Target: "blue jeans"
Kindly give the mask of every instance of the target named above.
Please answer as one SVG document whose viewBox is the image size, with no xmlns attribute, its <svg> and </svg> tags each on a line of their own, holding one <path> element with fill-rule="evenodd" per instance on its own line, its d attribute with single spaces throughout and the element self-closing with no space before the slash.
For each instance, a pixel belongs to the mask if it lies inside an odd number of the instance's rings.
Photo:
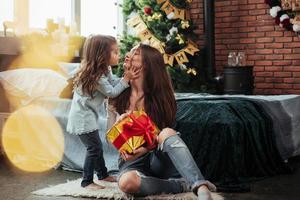
<svg viewBox="0 0 300 200">
<path fill-rule="evenodd" d="M 120 158 L 119 162 L 120 172 L 120 176 L 126 172 L 134 170 L 138 172 L 138 174 L 141 178 L 141 182 L 140 191 L 133 195 L 144 196 L 165 193 L 178 193 L 192 190 L 196 195 L 198 187 L 204 184 L 208 186 L 209 189 L 214 190 L 215 186 L 205 179 L 202 174 L 186 145 L 178 135 L 173 135 L 166 139 L 162 145 L 153 151 L 149 152 L 135 160 L 131 161 L 125 161 Z"/>
<path fill-rule="evenodd" d="M 84 187 L 92 183 L 93 183 L 94 171 L 96 171 L 99 180 L 106 178 L 108 174 L 103 155 L 102 143 L 99 136 L 98 130 L 96 130 L 92 132 L 79 135 L 81 142 L 85 145 L 86 149 L 87 150 L 83 168 L 83 178 L 81 184 L 82 187 Z"/>
</svg>

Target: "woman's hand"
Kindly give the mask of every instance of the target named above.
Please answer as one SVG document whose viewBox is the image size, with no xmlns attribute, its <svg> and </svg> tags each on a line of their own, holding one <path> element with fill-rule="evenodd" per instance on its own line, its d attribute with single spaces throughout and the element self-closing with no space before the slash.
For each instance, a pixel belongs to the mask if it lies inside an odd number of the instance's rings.
<svg viewBox="0 0 300 200">
<path fill-rule="evenodd" d="M 124 119 L 133 112 L 131 111 L 127 111 L 129 112 L 124 113 L 118 117 L 115 123 L 113 124 L 116 124 L 123 120 Z"/>
<path fill-rule="evenodd" d="M 143 155 L 147 153 L 148 151 L 148 149 L 144 147 L 139 147 L 139 148 L 133 151 L 133 154 L 129 154 L 126 152 L 121 152 L 121 156 L 125 161 L 129 161 L 134 160 Z"/>
</svg>

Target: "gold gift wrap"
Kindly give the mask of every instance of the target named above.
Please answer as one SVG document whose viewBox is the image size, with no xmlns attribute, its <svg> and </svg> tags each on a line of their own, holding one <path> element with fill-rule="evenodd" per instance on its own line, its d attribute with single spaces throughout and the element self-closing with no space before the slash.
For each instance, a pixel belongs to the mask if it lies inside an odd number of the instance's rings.
<svg viewBox="0 0 300 200">
<path fill-rule="evenodd" d="M 134 132 L 132 132 L 131 137 L 124 133 L 124 126 L 134 123 L 136 123 L 140 126 L 144 123 L 145 123 L 146 120 L 148 123 L 147 125 L 151 127 L 151 134 L 154 135 L 158 135 L 160 131 L 157 127 L 151 120 L 144 111 L 134 111 L 134 112 L 116 124 L 107 132 L 106 136 L 109 141 L 121 152 L 133 153 L 134 150 L 140 147 L 144 144 L 146 143 L 145 135 L 137 135 L 136 136 Z M 140 122 L 143 121 L 143 123 L 142 124 L 138 123 Z M 141 129 L 143 131 L 143 127 L 140 127 Z"/>
</svg>

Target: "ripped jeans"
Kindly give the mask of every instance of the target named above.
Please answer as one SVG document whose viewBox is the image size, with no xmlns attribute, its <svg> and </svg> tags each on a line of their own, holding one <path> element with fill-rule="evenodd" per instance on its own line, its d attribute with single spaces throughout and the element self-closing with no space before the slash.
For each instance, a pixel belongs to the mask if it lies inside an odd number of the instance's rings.
<svg viewBox="0 0 300 200">
<path fill-rule="evenodd" d="M 215 191 L 216 189 L 214 185 L 208 181 L 206 181 L 195 162 L 187 146 L 178 135 L 172 135 L 165 140 L 158 148 L 132 161 L 124 161 L 121 157 L 119 160 L 120 176 L 125 173 L 132 170 L 137 171 L 137 173 L 141 178 L 141 184 L 138 192 L 132 195 L 139 196 L 144 196 L 165 193 L 165 194 L 172 193 L 178 193 L 192 191 L 197 195 L 197 190 L 201 185 L 205 184 L 210 190 Z"/>
</svg>

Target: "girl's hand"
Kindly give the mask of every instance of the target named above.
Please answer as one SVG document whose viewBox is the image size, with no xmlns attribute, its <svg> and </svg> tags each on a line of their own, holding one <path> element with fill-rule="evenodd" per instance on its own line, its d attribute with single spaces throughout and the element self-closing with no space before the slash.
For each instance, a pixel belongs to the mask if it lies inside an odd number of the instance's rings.
<svg viewBox="0 0 300 200">
<path fill-rule="evenodd" d="M 140 74 L 140 72 L 142 69 L 141 67 L 131 66 L 133 65 L 127 66 L 125 64 L 124 77 L 125 81 L 129 82 L 131 80 L 138 78 Z"/>
<path fill-rule="evenodd" d="M 148 151 L 148 149 L 144 147 L 139 147 L 139 148 L 133 151 L 133 154 L 129 154 L 126 152 L 121 152 L 121 156 L 125 161 L 129 161 L 134 160 L 143 155 L 147 153 Z"/>
</svg>

